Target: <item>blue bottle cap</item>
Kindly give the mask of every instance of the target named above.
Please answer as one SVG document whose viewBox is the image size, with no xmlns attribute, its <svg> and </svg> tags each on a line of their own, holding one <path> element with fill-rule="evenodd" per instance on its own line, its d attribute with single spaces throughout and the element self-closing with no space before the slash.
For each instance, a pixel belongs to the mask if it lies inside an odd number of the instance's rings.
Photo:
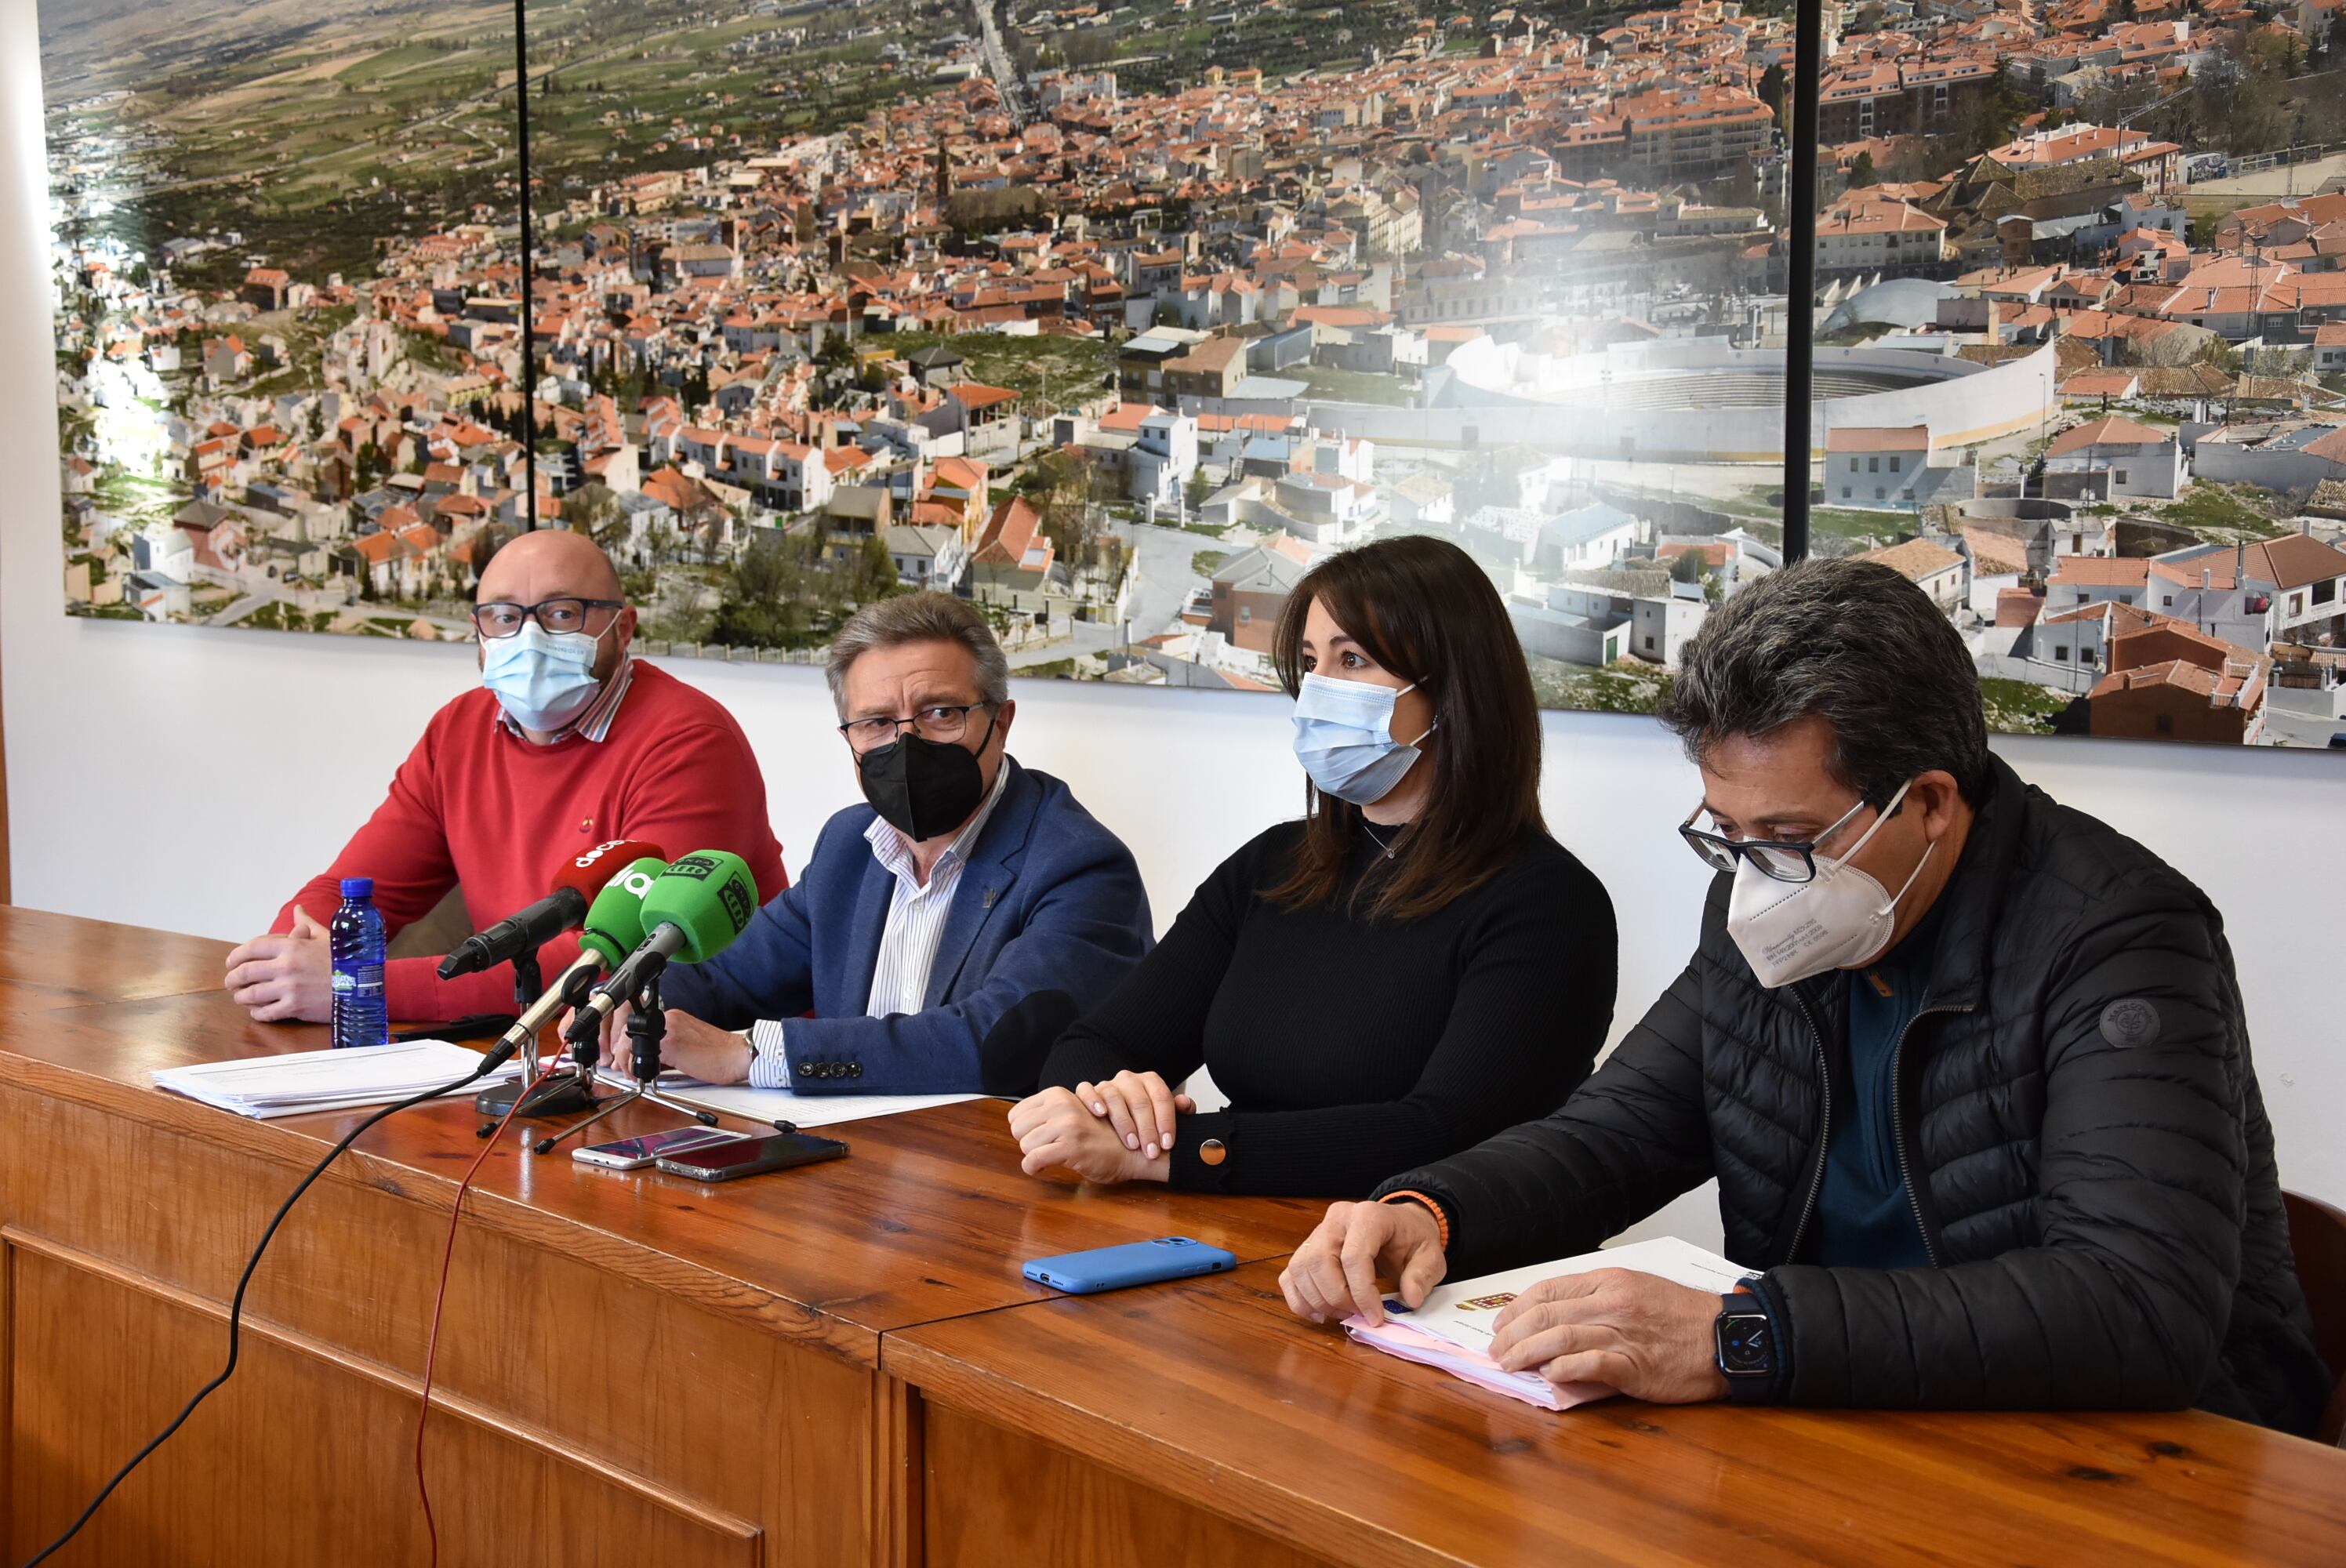
<svg viewBox="0 0 2346 1568">
<path fill-rule="evenodd" d="M 345 898 L 371 898 L 373 891 L 373 883 L 372 878 L 364 877 L 342 878 L 340 884 L 340 893 Z"/>
</svg>

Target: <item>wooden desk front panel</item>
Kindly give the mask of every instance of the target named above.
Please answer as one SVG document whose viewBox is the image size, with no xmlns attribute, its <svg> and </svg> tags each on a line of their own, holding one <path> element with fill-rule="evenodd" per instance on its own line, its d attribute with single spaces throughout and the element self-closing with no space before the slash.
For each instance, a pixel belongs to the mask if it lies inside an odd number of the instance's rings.
<svg viewBox="0 0 2346 1568">
<path fill-rule="evenodd" d="M 2346 1453 L 2204 1414 L 1900 1414 L 1648 1406 L 1617 1400 L 1557 1415 L 1372 1351 L 1287 1315 L 1270 1262 L 1214 1278 L 940 1323 L 886 1337 L 884 1366 L 919 1390 L 926 1425 L 928 1561 L 944 1568 L 993 1568 L 1044 1561 L 1071 1568 L 1149 1560 L 1126 1550 L 1137 1539 L 1182 1564 L 1251 1564 L 1300 1551 L 1346 1564 L 1421 1568 L 1561 1563 L 1782 1565 L 1943 1562 L 2334 1564 L 2346 1560 Z M 1188 1557 L 1166 1522 L 1200 1515 L 1218 1525 Z"/>
<path fill-rule="evenodd" d="M 413 1480 L 413 1383 L 353 1362 L 271 1328 L 248 1333 L 236 1375 L 151 1462 L 134 1475 L 55 1562 L 89 1564 L 183 1563 L 278 1565 L 423 1561 L 425 1529 Z M 115 1274 L 12 1239 L 8 1252 L 13 1314 L 14 1491 L 27 1501 L 10 1531 L 10 1561 L 21 1561 L 60 1529 L 92 1488 L 148 1438 L 221 1363 L 221 1315 L 208 1303 L 178 1302 Z M 757 1528 L 571 1459 L 551 1437 L 436 1402 L 427 1456 L 444 1563 L 570 1563 L 623 1560 L 615 1546 L 671 1561 L 751 1568 L 761 1561 Z"/>
<path fill-rule="evenodd" d="M 873 1450 L 883 1380 L 850 1359 L 468 1221 L 458 1230 L 426 1449 L 449 1562 L 636 1563 L 653 1542 L 694 1549 L 710 1563 L 841 1563 L 872 1560 L 891 1477 Z M 6 1244 L 9 1559 L 26 1556 L 221 1363 L 226 1306 L 245 1255 L 294 1178 L 292 1166 L 18 1089 L 0 1088 L 0 1240 Z M 403 1195 L 397 1174 L 365 1160 L 313 1186 L 278 1236 L 248 1298 L 245 1359 L 232 1380 L 99 1513 L 66 1561 L 312 1563 L 421 1537 L 411 1454 L 424 1339 L 448 1220 L 444 1204 Z"/>
<path fill-rule="evenodd" d="M 1132 1480 L 1019 1431 L 936 1404 L 923 1404 L 924 1563 L 930 1568 L 1007 1568 L 1011 1564 L 1074 1568 L 1333 1568 L 1330 1563 L 1288 1544 L 1274 1523 L 1253 1528 L 1233 1522 L 1170 1493 Z"/>
</svg>

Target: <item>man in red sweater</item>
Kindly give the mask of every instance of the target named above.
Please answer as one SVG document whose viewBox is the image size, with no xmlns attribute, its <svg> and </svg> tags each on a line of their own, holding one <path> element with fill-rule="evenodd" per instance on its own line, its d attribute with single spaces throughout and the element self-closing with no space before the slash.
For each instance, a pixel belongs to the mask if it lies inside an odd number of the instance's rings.
<svg viewBox="0 0 2346 1568">
<path fill-rule="evenodd" d="M 746 859 L 765 899 L 787 886 L 760 769 L 738 725 L 717 702 L 651 666 L 633 663 L 628 648 L 638 618 L 607 555 L 584 535 L 544 529 L 519 535 L 496 551 L 482 573 L 475 610 L 483 684 L 444 706 L 393 779 L 388 797 L 325 871 L 304 886 L 265 934 L 230 953 L 225 984 L 257 1021 L 328 1019 L 332 972 L 325 924 L 339 906 L 339 879 L 367 876 L 390 933 L 423 916 L 460 884 L 467 916 L 477 931 L 548 893 L 556 869 L 586 848 L 626 838 L 658 844 L 672 858 L 702 849 L 728 850 Z M 403 957 L 386 965 L 385 999 L 393 1020 L 437 1021 L 512 1009 L 514 979 L 509 963 L 447 983 L 437 979 L 435 957 Z M 564 936 L 540 951 L 548 978 L 577 956 L 576 940 Z"/>
</svg>

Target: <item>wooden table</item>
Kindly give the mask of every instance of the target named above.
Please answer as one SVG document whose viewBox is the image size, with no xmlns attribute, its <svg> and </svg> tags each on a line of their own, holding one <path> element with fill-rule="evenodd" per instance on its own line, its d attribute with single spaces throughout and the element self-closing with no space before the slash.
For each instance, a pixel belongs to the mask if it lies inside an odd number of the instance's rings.
<svg viewBox="0 0 2346 1568">
<path fill-rule="evenodd" d="M 0 1014 L 84 1006 L 95 1003 L 144 999 L 216 987 L 224 977 L 227 945 L 214 941 L 0 905 Z"/>
<path fill-rule="evenodd" d="M 1106 1191 L 1022 1176 L 1000 1104 L 984 1101 L 842 1127 L 851 1158 L 721 1187 L 526 1155 L 511 1134 L 483 1167 L 458 1232 L 436 1376 L 427 1463 L 447 1563 L 910 1563 L 919 1555 L 914 1396 L 879 1369 L 881 1336 L 913 1325 L 1043 1300 L 1019 1272 L 1024 1258 L 1178 1232 L 1258 1259 L 1283 1255 L 1311 1227 L 1318 1205 L 1194 1197 L 1155 1187 Z M 255 1025 L 217 989 L 225 946 L 11 911 L 0 916 L 0 977 L 55 1004 L 0 1016 L 0 1312 L 10 1335 L 1 1365 L 0 1544 L 19 1563 L 221 1364 L 225 1307 L 253 1240 L 299 1175 L 362 1112 L 249 1122 L 153 1089 L 156 1066 L 322 1045 L 322 1028 Z M 235 1377 L 107 1505 L 57 1563 L 298 1564 L 423 1560 L 423 1526 L 410 1466 L 424 1338 L 456 1179 L 479 1148 L 469 1100 L 407 1112 L 372 1131 L 306 1196 L 273 1244 L 247 1300 L 244 1359 Z M 675 1123 L 656 1110 L 611 1118 L 613 1137 Z"/>
<path fill-rule="evenodd" d="M 1652 1406 L 1617 1400 L 1552 1414 L 1373 1351 L 1288 1315 L 1270 1261 L 1227 1275 L 1120 1297 L 1074 1298 L 888 1335 L 882 1367 L 921 1390 L 928 1562 L 939 1568 L 1002 1564 L 1367 1565 L 1608 1563 L 1774 1565 L 1908 1563 L 2338 1563 L 2346 1560 L 2346 1453 L 2209 1415 L 1919 1415 Z"/>
<path fill-rule="evenodd" d="M 1604 1405 L 1556 1417 L 1475 1391 L 1287 1318 L 1271 1281 L 1321 1206 L 1039 1182 L 1020 1175 L 999 1104 L 982 1102 L 842 1127 L 852 1158 L 722 1187 L 525 1155 L 512 1136 L 485 1162 L 457 1230 L 426 1455 L 447 1564 L 984 1564 L 1844 1561 L 1903 1558 L 2336 1561 L 2346 1555 L 2346 1456 L 2208 1417 L 1893 1417 Z M 0 1552 L 20 1563 L 219 1366 L 235 1272 L 291 1183 L 362 1113 L 249 1122 L 153 1090 L 153 1067 L 322 1044 L 322 1030 L 254 1025 L 216 989 L 225 945 L 0 908 Z M 255 1278 L 238 1374 L 111 1500 L 57 1563 L 318 1564 L 421 1562 L 425 1543 L 410 1467 L 423 1340 L 456 1179 L 478 1149 L 469 1102 L 444 1102 L 378 1126 L 301 1200 Z M 1222 1278 L 1071 1300 L 1025 1282 L 1024 1258 L 1174 1232 L 1228 1247 L 1252 1266 Z M 613 1136 L 668 1124 L 657 1111 L 613 1117 Z"/>
</svg>

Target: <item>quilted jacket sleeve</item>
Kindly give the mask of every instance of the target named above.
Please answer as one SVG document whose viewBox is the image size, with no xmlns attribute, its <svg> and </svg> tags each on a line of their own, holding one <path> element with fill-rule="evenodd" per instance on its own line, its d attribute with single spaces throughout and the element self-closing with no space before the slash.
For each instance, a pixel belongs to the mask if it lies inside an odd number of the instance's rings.
<svg viewBox="0 0 2346 1568">
<path fill-rule="evenodd" d="M 1452 1218 L 1448 1276 L 1464 1278 L 1585 1252 L 1711 1176 L 1709 1142 L 1703 1104 L 1699 1013 L 1704 960 L 1699 953 L 1609 1056 L 1557 1112 L 1504 1132 L 1455 1156 L 1392 1178 L 1377 1188 L 1377 1196 L 1403 1189 L 1422 1193 L 1441 1202 Z"/>
<path fill-rule="evenodd" d="M 2247 1156 L 2239 1115 L 2244 1058 L 2229 1021 L 2230 976 L 2212 919 L 2178 882 L 2155 880 L 2106 901 L 2054 963 L 2044 993 L 2045 1112 L 2038 1161 L 2043 1243 L 1955 1267 L 1885 1271 L 1787 1265 L 1763 1279 L 1785 1355 L 1778 1395 L 1795 1405 L 1914 1408 L 2180 1408 L 2191 1404 L 2217 1365 L 2240 1269 Z"/>
</svg>

